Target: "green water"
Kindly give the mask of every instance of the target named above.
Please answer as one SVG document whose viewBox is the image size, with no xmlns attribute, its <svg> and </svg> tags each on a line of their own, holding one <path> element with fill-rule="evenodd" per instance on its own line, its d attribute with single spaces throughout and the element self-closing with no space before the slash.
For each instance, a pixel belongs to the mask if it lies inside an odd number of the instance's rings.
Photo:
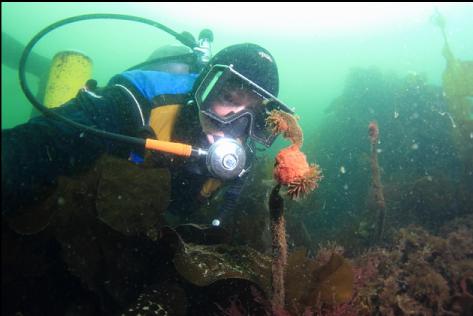
<svg viewBox="0 0 473 316">
<path fill-rule="evenodd" d="M 459 4 L 291 4 L 250 4 L 120 3 L 2 3 L 2 30 L 25 44 L 41 29 L 58 20 L 75 15 L 90 13 L 119 13 L 135 15 L 155 20 L 177 31 L 188 31 L 197 36 L 201 29 L 210 28 L 214 33 L 213 53 L 217 52 L 225 46 L 241 42 L 255 42 L 267 48 L 274 56 L 278 64 L 280 73 L 280 98 L 296 109 L 305 132 L 310 133 L 324 117 L 323 111 L 341 91 L 347 74 L 352 67 L 375 67 L 402 75 L 412 72 L 425 74 L 431 83 L 440 84 L 445 63 L 441 53 L 443 42 L 439 29 L 429 21 L 436 5 L 447 20 L 447 35 L 455 55 L 461 59 L 473 59 L 473 43 L 471 39 L 473 27 L 473 5 L 467 3 Z M 50 58 L 58 51 L 72 49 L 84 52 L 94 60 L 94 77 L 103 85 L 116 73 L 147 58 L 151 51 L 163 44 L 176 44 L 175 40 L 163 32 L 144 25 L 131 22 L 98 20 L 82 22 L 64 27 L 49 35 L 37 45 L 36 52 Z M 2 64 L 2 128 L 9 128 L 28 120 L 32 109 L 19 88 L 17 71 Z M 38 79 L 30 76 L 30 85 L 37 90 Z"/>
<path fill-rule="evenodd" d="M 24 45 L 42 29 L 61 19 L 82 14 L 99 13 L 121 13 L 152 19 L 178 32 L 187 31 L 197 37 L 201 29 L 208 28 L 214 32 L 213 54 L 229 45 L 245 42 L 257 43 L 269 50 L 278 63 L 280 78 L 280 99 L 296 109 L 305 136 L 303 150 L 309 163 L 318 163 L 323 176 L 316 190 L 298 201 L 285 197 L 286 237 L 290 256 L 297 247 L 305 247 L 310 255 L 322 253 L 321 245 L 330 242 L 345 249 L 344 255 L 355 263 L 360 256 L 375 245 L 383 255 L 373 253 L 374 262 L 380 262 L 375 282 L 367 282 L 358 301 L 365 315 L 369 305 L 374 314 L 399 314 L 403 306 L 420 314 L 438 314 L 440 305 L 451 313 L 463 301 L 465 316 L 472 308 L 466 297 L 471 294 L 472 252 L 473 131 L 463 118 L 449 113 L 450 108 L 442 88 L 442 77 L 446 64 L 442 52 L 444 42 L 440 29 L 430 21 L 436 7 L 446 19 L 446 33 L 452 53 L 462 61 L 473 62 L 473 5 L 469 3 L 331 4 L 276 3 L 2 3 L 2 30 Z M 158 305 L 163 297 L 175 297 L 168 307 L 185 310 L 192 315 L 214 315 L 238 294 L 241 300 L 248 291 L 240 291 L 232 271 L 227 283 L 218 282 L 202 287 L 186 277 L 190 271 L 201 271 L 205 282 L 208 270 L 200 270 L 202 263 L 193 248 L 177 261 L 169 258 L 172 238 L 164 238 L 166 230 L 137 236 L 117 234 L 114 219 L 121 219 L 132 227 L 140 225 L 138 212 L 145 222 L 159 213 L 154 206 L 161 203 L 153 188 L 159 174 L 134 166 L 115 172 L 122 164 L 106 166 L 101 162 L 90 173 L 60 180 L 58 190 L 38 208 L 54 212 L 40 232 L 25 236 L 31 226 L 36 230 L 49 215 L 41 213 L 33 220 L 27 216 L 2 228 L 2 241 L 6 254 L 2 261 L 7 291 L 2 291 L 2 315 L 56 314 L 109 315 L 141 306 L 142 290 L 165 291 L 149 297 Z M 157 47 L 178 42 L 165 33 L 146 25 L 124 21 L 97 20 L 75 23 L 54 31 L 36 46 L 34 52 L 50 59 L 58 52 L 66 50 L 82 51 L 93 60 L 93 77 L 102 87 L 114 75 L 147 59 Z M 268 210 L 269 193 L 275 184 L 273 173 L 275 152 L 289 143 L 280 137 L 267 156 L 259 155 L 228 223 L 232 230 L 232 243 L 267 254 L 272 250 Z M 20 89 L 17 70 L 4 64 L 6 55 L 13 49 L 2 46 L 2 130 L 28 121 L 33 109 Z M 209 224 L 223 200 L 218 194 L 209 204 L 192 211 L 185 223 Z M 379 125 L 379 141 L 369 142 L 368 127 L 373 120 Z M 285 280 L 311 280 L 316 274 L 307 274 L 309 265 L 299 265 L 299 278 Z M 232 259 L 240 256 L 231 245 L 226 251 L 239 271 L 248 268 Z M 39 79 L 28 73 L 29 86 L 37 93 Z M 118 204 L 129 209 L 106 218 Z M 310 287 L 302 283 L 295 286 L 301 295 Z M 433 236 L 442 231 L 451 233 L 443 239 Z M 15 170 L 29 170 L 15 160 Z M 215 248 L 219 259 L 226 246 Z M 354 267 L 372 266 L 361 261 Z M 261 306 L 261 295 L 253 298 Z M 149 243 L 159 237 L 158 246 Z M 191 268 L 179 271 L 188 263 Z"/>
</svg>

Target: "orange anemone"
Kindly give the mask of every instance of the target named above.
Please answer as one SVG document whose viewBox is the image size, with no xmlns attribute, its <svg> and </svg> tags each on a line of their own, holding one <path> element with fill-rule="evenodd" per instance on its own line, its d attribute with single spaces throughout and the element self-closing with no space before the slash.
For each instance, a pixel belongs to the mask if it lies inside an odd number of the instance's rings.
<svg viewBox="0 0 473 316">
<path fill-rule="evenodd" d="M 288 190 L 287 193 L 290 198 L 298 198 L 310 192 L 318 187 L 318 182 L 321 178 L 320 170 L 316 164 L 309 165 L 305 155 L 300 150 L 298 145 L 293 145 L 283 149 L 277 154 L 274 169 L 274 176 L 278 183 L 287 186 Z"/>
</svg>

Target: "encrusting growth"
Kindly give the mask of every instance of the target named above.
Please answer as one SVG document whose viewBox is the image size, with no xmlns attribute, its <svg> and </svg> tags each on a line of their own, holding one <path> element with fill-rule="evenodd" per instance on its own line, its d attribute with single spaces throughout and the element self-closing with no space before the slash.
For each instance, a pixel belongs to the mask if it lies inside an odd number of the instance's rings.
<svg viewBox="0 0 473 316">
<path fill-rule="evenodd" d="M 271 130 L 275 134 L 282 133 L 285 138 L 290 140 L 292 145 L 281 150 L 277 155 L 275 159 L 274 176 L 277 182 L 287 187 L 287 193 L 290 198 L 297 199 L 314 190 L 318 187 L 318 182 L 321 178 L 321 173 L 318 165 L 314 164 L 309 165 L 305 155 L 300 151 L 303 141 L 303 134 L 301 129 L 297 122 L 296 118 L 289 113 L 273 110 L 270 114 L 266 121 Z"/>
</svg>

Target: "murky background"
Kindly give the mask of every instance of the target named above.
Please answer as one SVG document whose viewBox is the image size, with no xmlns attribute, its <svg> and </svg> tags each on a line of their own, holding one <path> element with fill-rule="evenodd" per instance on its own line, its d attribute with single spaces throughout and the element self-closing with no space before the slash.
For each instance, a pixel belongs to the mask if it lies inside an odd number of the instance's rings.
<svg viewBox="0 0 473 316">
<path fill-rule="evenodd" d="M 2 3 L 2 30 L 24 45 L 38 32 L 50 24 L 67 17 L 89 13 L 123 13 L 152 19 L 178 32 L 187 31 L 197 37 L 201 29 L 210 28 L 214 34 L 213 53 L 235 43 L 254 42 L 268 49 L 276 59 L 280 76 L 280 99 L 296 109 L 304 135 L 303 151 L 311 163 L 318 163 L 323 175 L 319 188 L 304 199 L 286 202 L 286 223 L 291 267 L 287 273 L 297 284 L 287 284 L 288 297 L 295 300 L 294 306 L 285 308 L 296 315 L 307 307 L 316 314 L 337 315 L 410 314 L 471 315 L 473 288 L 472 244 L 473 240 L 473 130 L 472 87 L 464 87 L 467 78 L 473 78 L 473 5 L 469 3 L 373 3 L 365 4 L 247 3 L 241 4 L 187 3 Z M 68 25 L 52 32 L 36 46 L 35 52 L 49 58 L 64 50 L 79 50 L 93 60 L 93 77 L 102 87 L 114 75 L 147 59 L 157 47 L 178 42 L 166 33 L 148 26 L 126 21 L 94 20 Z M 239 203 L 233 222 L 233 241 L 266 254 L 271 252 L 267 207 L 269 193 L 273 185 L 272 172 L 274 155 L 289 142 L 280 138 L 260 159 Z M 9 47 L 2 46 L 2 130 L 28 121 L 33 109 L 20 90 L 17 70 L 3 63 Z M 120 271 L 97 281 L 90 277 L 98 271 L 89 271 L 77 262 L 88 251 L 80 249 L 67 255 L 69 267 L 101 300 L 106 292 L 117 301 L 131 302 L 136 293 L 121 296 L 130 286 L 117 281 L 124 273 Z M 329 257 L 335 253 L 353 264 L 354 277 L 364 281 L 351 286 L 349 291 L 339 291 L 334 303 L 330 292 L 326 298 L 301 298 L 297 293 L 319 293 L 317 289 L 333 278 Z M 380 127 L 376 150 L 385 202 L 382 237 L 378 236 L 380 222 L 379 197 L 372 183 L 372 155 L 367 126 L 375 120 Z M 436 10 L 445 18 L 444 30 L 450 50 L 463 73 L 451 72 L 442 53 L 445 44 L 441 30 L 432 17 Z M 211 297 L 210 280 L 193 274 L 181 267 L 193 265 L 185 255 L 178 272 L 193 284 L 206 284 L 207 298 L 195 296 L 193 301 L 196 305 Z M 304 283 L 311 268 L 294 268 L 294 263 L 302 264 L 302 257 L 313 259 L 329 275 L 310 274 L 323 283 L 309 285 Z M 190 219 L 198 223 L 208 223 L 213 208 L 204 208 Z M 28 74 L 29 85 L 37 92 L 41 78 Z M 73 231 L 59 236 L 63 248 L 72 237 Z M 139 277 L 134 274 L 137 292 L 142 289 Z M 102 312 L 115 304 L 102 302 Z M 301 247 L 307 256 L 294 256 Z M 18 293 L 23 290 L 21 280 L 16 283 Z M 233 263 L 238 266 L 252 266 L 248 263 Z M 339 289 L 349 286 L 341 280 Z M 225 270 L 222 275 L 231 277 L 231 273 Z M 380 299 L 371 299 L 374 292 Z"/>
</svg>

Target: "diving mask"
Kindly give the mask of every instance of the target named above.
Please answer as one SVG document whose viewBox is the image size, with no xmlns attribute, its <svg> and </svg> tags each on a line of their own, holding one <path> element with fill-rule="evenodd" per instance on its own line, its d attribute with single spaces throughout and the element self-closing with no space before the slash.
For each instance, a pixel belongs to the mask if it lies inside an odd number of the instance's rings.
<svg viewBox="0 0 473 316">
<path fill-rule="evenodd" d="M 290 113 L 294 113 L 289 107 L 258 85 L 235 70 L 232 66 L 222 65 L 217 64 L 213 66 L 196 89 L 195 95 L 195 99 L 200 111 L 201 121 L 204 129 L 223 130 L 228 129 L 235 124 L 239 127 L 236 129 L 241 132 L 243 125 L 247 135 L 254 140 L 268 147 L 270 147 L 276 137 L 266 125 L 266 118 L 271 111 L 276 109 Z"/>
</svg>

